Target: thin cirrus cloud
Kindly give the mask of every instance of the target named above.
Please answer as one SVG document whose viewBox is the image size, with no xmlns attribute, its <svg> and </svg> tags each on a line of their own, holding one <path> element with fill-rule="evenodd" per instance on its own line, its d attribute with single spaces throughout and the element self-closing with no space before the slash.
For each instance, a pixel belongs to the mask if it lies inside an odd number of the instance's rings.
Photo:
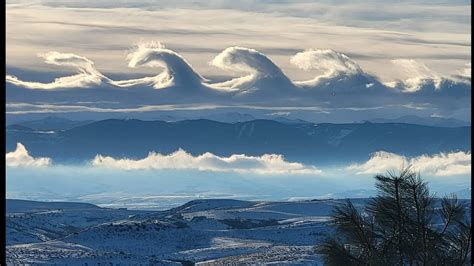
<svg viewBox="0 0 474 266">
<path fill-rule="evenodd" d="M 116 159 L 111 157 L 98 155 L 91 162 L 92 166 L 130 170 L 167 169 L 172 169 L 226 172 L 231 172 L 261 174 L 322 174 L 321 170 L 313 166 L 309 166 L 296 162 L 287 162 L 282 155 L 271 154 L 267 154 L 260 156 L 248 156 L 241 154 L 235 154 L 228 157 L 221 157 L 208 152 L 197 156 L 192 155 L 183 150 L 179 150 L 168 155 L 152 152 L 145 158 L 137 160 L 129 159 Z"/>
<path fill-rule="evenodd" d="M 426 175 L 441 176 L 466 175 L 471 175 L 471 152 L 460 152 L 442 153 L 431 155 L 424 155 L 412 158 L 384 151 L 380 151 L 373 154 L 369 160 L 361 164 L 353 164 L 347 167 L 346 170 L 355 171 L 357 175 L 378 174 L 382 174 L 389 170 L 397 170 L 404 166 L 411 165 L 415 171 L 416 170 Z"/>
<path fill-rule="evenodd" d="M 17 143 L 16 149 L 12 152 L 6 153 L 6 166 L 11 167 L 41 167 L 50 166 L 52 162 L 50 158 L 42 157 L 32 157 L 27 150 L 21 143 Z"/>
</svg>

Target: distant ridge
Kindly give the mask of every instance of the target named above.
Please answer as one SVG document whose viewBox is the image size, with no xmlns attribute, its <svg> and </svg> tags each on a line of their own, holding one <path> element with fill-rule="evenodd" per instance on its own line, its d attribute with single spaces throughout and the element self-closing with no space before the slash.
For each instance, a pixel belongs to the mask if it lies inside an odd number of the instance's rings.
<svg viewBox="0 0 474 266">
<path fill-rule="evenodd" d="M 47 202 L 26 200 L 16 199 L 6 199 L 6 209 L 7 213 L 19 212 L 44 211 L 55 209 L 68 209 L 81 210 L 88 209 L 96 209 L 101 208 L 93 204 L 88 203 L 70 202 Z"/>
<path fill-rule="evenodd" d="M 421 117 L 413 115 L 404 116 L 397 118 L 391 119 L 381 118 L 369 120 L 370 122 L 377 123 L 405 123 L 423 125 L 429 126 L 448 127 L 452 127 L 471 126 L 470 122 L 460 120 L 452 118 L 430 117 Z"/>
<path fill-rule="evenodd" d="M 6 151 L 14 150 L 18 142 L 24 144 L 33 156 L 47 156 L 56 161 L 71 160 L 82 161 L 91 159 L 98 154 L 117 157 L 145 158 L 150 151 L 168 154 L 181 148 L 194 155 L 210 152 L 220 156 L 229 156 L 233 154 L 260 155 L 265 154 L 282 154 L 288 159 L 321 164 L 331 162 L 340 163 L 366 160 L 371 153 L 382 150 L 408 156 L 457 151 L 470 151 L 471 127 L 437 127 L 398 123 L 368 123 L 334 124 L 325 123 L 317 124 L 292 124 L 263 119 L 234 123 L 225 123 L 202 119 L 173 122 L 108 119 L 87 124 L 52 134 L 46 134 L 28 131 L 6 130 Z"/>
<path fill-rule="evenodd" d="M 27 121 L 14 124 L 16 126 L 21 126 L 36 130 L 50 131 L 71 129 L 75 127 L 88 124 L 95 121 L 91 120 L 76 121 L 60 117 L 54 116 L 49 116 L 42 119 Z M 10 127 L 12 126 L 14 125 L 10 125 Z"/>
</svg>

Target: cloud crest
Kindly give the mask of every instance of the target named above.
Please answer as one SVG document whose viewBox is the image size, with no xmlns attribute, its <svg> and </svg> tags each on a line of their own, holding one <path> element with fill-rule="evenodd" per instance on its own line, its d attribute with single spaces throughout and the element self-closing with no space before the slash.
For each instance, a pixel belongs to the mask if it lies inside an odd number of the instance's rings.
<svg viewBox="0 0 474 266">
<path fill-rule="evenodd" d="M 471 67 L 471 63 L 470 62 L 465 64 L 465 68 L 461 69 L 463 70 L 458 71 L 458 76 L 463 80 L 467 80 L 465 81 L 471 82 L 472 71 Z"/>
<path fill-rule="evenodd" d="M 37 89 L 50 90 L 68 88 L 92 87 L 97 90 L 71 90 L 53 95 L 56 101 L 65 102 L 80 99 L 84 101 L 108 101 L 112 99 L 127 107 L 169 104 L 192 104 L 201 103 L 232 106 L 241 105 L 254 105 L 267 106 L 271 104 L 283 106 L 323 106 L 327 108 L 371 108 L 382 104 L 389 106 L 412 104 L 430 105 L 436 113 L 464 114 L 470 108 L 471 82 L 466 70 L 461 75 L 450 77 L 441 77 L 425 65 L 411 59 L 400 59 L 392 61 L 407 71 L 412 76 L 406 80 L 389 83 L 382 83 L 379 78 L 367 73 L 353 60 L 346 55 L 329 49 L 323 50 L 309 50 L 297 53 L 290 61 L 303 70 L 323 70 L 322 74 L 305 81 L 291 81 L 271 59 L 256 50 L 242 47 L 229 47 L 217 55 L 210 63 L 223 70 L 244 75 L 224 81 L 210 81 L 201 76 L 182 56 L 158 42 L 144 42 L 137 45 L 128 55 L 129 67 L 150 67 L 162 69 L 158 75 L 134 79 L 112 80 L 102 75 L 87 58 L 71 54 L 49 53 L 44 56 L 47 63 L 78 68 L 79 74 L 72 76 L 59 78 L 51 83 L 26 82 L 7 74 L 7 102 L 26 102 L 25 97 L 37 101 L 50 101 L 52 94 L 44 93 L 38 90 L 33 94 L 26 95 L 22 89 Z M 9 87 L 9 83 L 20 87 Z"/>
<path fill-rule="evenodd" d="M 422 89 L 424 86 L 432 84 L 436 89 L 440 89 L 442 79 L 439 75 L 429 68 L 424 64 L 417 61 L 413 59 L 396 59 L 391 61 L 392 63 L 398 66 L 409 75 L 409 78 L 401 82 L 404 88 L 401 90 L 408 92 L 415 92 Z"/>
<path fill-rule="evenodd" d="M 356 174 L 360 175 L 367 174 L 382 174 L 389 170 L 397 170 L 404 166 L 412 165 L 413 169 L 419 171 L 425 175 L 442 176 L 465 175 L 471 174 L 471 152 L 462 152 L 442 153 L 431 155 L 432 156 L 426 155 L 410 158 L 400 155 L 383 151 L 380 151 L 373 154 L 369 160 L 362 164 L 354 164 L 347 167 L 346 169 L 350 171 L 356 171 Z"/>
<path fill-rule="evenodd" d="M 40 157 L 35 158 L 31 156 L 23 144 L 17 143 L 16 149 L 12 152 L 6 153 L 6 166 L 11 167 L 43 167 L 51 165 L 52 162 L 50 158 Z"/>
<path fill-rule="evenodd" d="M 22 87 L 33 89 L 40 89 L 49 90 L 71 88 L 84 88 L 98 86 L 107 78 L 100 73 L 95 67 L 92 61 L 84 57 L 70 53 L 63 53 L 52 51 L 47 53 L 38 55 L 39 57 L 44 58 L 44 62 L 48 64 L 75 68 L 78 73 L 74 75 L 70 76 L 56 78 L 53 82 L 47 83 L 23 81 L 12 75 L 6 75 L 6 82 Z"/>
<path fill-rule="evenodd" d="M 207 171 L 264 174 L 321 174 L 322 171 L 314 167 L 295 162 L 287 162 L 282 155 L 271 154 L 267 154 L 260 156 L 248 156 L 240 154 L 235 154 L 228 157 L 221 157 L 208 152 L 198 156 L 194 156 L 181 149 L 168 155 L 152 152 L 145 158 L 137 160 L 129 159 L 116 159 L 111 157 L 98 155 L 91 161 L 91 164 L 96 167 L 117 168 L 115 169 L 130 170 L 165 169 L 174 169 Z"/>
<path fill-rule="evenodd" d="M 362 74 L 364 72 L 359 65 L 354 61 L 344 54 L 335 51 L 330 49 L 311 49 L 298 53 L 292 57 L 291 56 L 290 62 L 297 67 L 306 71 L 311 70 L 320 70 L 324 72 L 321 76 L 317 76 L 314 80 L 304 82 L 309 83 L 317 84 L 317 81 L 323 78 L 330 78 L 341 74 L 350 75 Z"/>
<path fill-rule="evenodd" d="M 148 77 L 137 79 L 118 81 L 112 83 L 117 86 L 125 87 L 150 84 L 157 89 L 167 88 L 173 86 L 191 86 L 189 87 L 200 86 L 204 78 L 200 76 L 182 56 L 175 52 L 166 48 L 162 43 L 153 41 L 149 42 L 142 42 L 137 44 L 132 51 L 128 54 L 127 58 L 129 62 L 128 66 L 131 68 L 144 67 L 149 67 L 153 68 L 158 67 L 164 68 L 164 71 L 154 77 Z"/>
<path fill-rule="evenodd" d="M 253 49 L 235 46 L 227 48 L 215 57 L 210 63 L 210 64 L 223 70 L 230 71 L 236 73 L 243 73 L 247 75 L 229 80 L 218 84 L 213 84 L 213 86 L 222 88 L 228 87 L 231 89 L 238 89 L 243 91 L 246 93 L 256 89 L 267 89 L 273 92 L 277 92 L 278 89 L 291 89 L 293 86 L 292 82 L 287 78 L 280 68 L 265 55 Z"/>
</svg>

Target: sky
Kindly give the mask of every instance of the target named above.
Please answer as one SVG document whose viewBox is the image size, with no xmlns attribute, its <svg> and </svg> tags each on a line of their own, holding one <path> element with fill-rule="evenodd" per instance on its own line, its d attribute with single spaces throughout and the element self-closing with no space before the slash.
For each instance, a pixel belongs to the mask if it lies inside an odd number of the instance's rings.
<svg viewBox="0 0 474 266">
<path fill-rule="evenodd" d="M 386 81 L 406 77 L 406 73 L 389 62 L 394 59 L 404 58 L 413 59 L 425 64 L 441 75 L 454 74 L 471 61 L 470 46 L 471 14 L 469 1 L 367 1 L 355 4 L 350 1 L 235 1 L 141 1 L 7 1 L 7 64 L 12 66 L 42 69 L 46 67 L 35 55 L 52 50 L 79 54 L 92 60 L 102 72 L 129 73 L 124 55 L 132 45 L 140 41 L 157 40 L 184 56 L 203 76 L 218 76 L 227 74 L 207 64 L 216 54 L 230 46 L 241 46 L 255 49 L 265 54 L 273 60 L 294 80 L 312 77 L 310 73 L 305 73 L 289 63 L 289 58 L 297 52 L 307 49 L 331 49 L 346 54 L 355 60 L 368 72 L 376 74 Z"/>
<path fill-rule="evenodd" d="M 342 0 L 313 1 L 299 0 L 242 1 L 222 0 L 199 1 L 193 0 L 172 1 L 131 0 L 78 1 L 72 0 L 6 0 L 6 121 L 24 121 L 53 115 L 77 120 L 116 118 L 154 119 L 164 115 L 192 118 L 228 112 L 246 113 L 258 118 L 280 116 L 317 122 L 347 123 L 379 118 L 391 119 L 406 115 L 415 115 L 427 118 L 452 118 L 471 122 L 471 2 L 463 0 L 421 0 L 405 1 L 371 0 L 360 3 Z M 8 180 L 10 197 L 25 197 L 36 189 L 39 181 L 22 190 L 22 184 L 32 182 L 31 175 L 44 177 L 43 187 L 55 184 L 62 175 L 73 184 L 74 176 L 66 173 L 84 173 L 82 192 L 70 191 L 71 200 L 98 200 L 97 195 L 110 196 L 109 186 L 116 190 L 115 199 L 141 190 L 142 196 L 147 198 L 146 185 L 177 187 L 160 193 L 184 193 L 185 199 L 221 190 L 230 195 L 238 194 L 254 184 L 256 189 L 268 184 L 266 176 L 291 187 L 277 186 L 274 181 L 266 193 L 284 198 L 317 196 L 371 186 L 372 175 L 406 164 L 413 164 L 424 171 L 439 191 L 453 192 L 470 187 L 470 151 L 430 154 L 413 158 L 382 151 L 369 155 L 366 161 L 334 169 L 288 161 L 279 154 L 267 154 L 255 157 L 239 154 L 223 157 L 207 153 L 195 157 L 180 149 L 171 155 L 151 152 L 146 158 L 116 158 L 98 155 L 82 165 L 57 165 L 50 158 L 29 156 L 28 147 L 18 144 L 17 149 L 6 154 L 9 170 Z M 35 199 L 66 196 L 59 193 L 66 187 L 61 181 L 48 193 Z M 133 192 L 124 190 L 138 173 L 144 185 Z M 205 180 L 202 190 L 179 190 L 180 183 L 196 184 Z M 340 179 L 351 175 L 351 181 L 337 191 L 330 192 Z M 216 178 L 223 178 L 227 187 L 204 187 Z M 109 176 L 123 176 L 121 187 L 114 187 Z M 325 183 L 318 192 L 301 189 Z M 92 184 L 97 176 L 105 179 L 99 184 Z M 197 177 L 185 179 L 188 172 Z M 158 179 L 151 178 L 157 172 Z"/>
<path fill-rule="evenodd" d="M 218 108 L 231 106 L 248 110 L 247 106 L 279 109 L 304 106 L 325 122 L 352 122 L 374 117 L 374 113 L 386 118 L 411 114 L 461 119 L 470 122 L 471 72 L 470 1 L 371 1 L 355 4 L 348 1 L 229 1 L 7 1 L 6 51 L 7 57 L 7 117 L 39 113 L 108 113 L 112 116 L 127 111 L 137 113 L 183 110 L 183 104 L 202 109 Z M 323 117 L 317 113 L 332 114 Z"/>
</svg>

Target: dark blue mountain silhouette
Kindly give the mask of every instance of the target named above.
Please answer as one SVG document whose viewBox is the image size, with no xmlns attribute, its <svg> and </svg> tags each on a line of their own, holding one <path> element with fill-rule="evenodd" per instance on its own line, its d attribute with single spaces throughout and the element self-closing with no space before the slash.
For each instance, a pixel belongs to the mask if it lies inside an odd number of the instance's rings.
<svg viewBox="0 0 474 266">
<path fill-rule="evenodd" d="M 382 150 L 408 156 L 413 156 L 461 150 L 470 151 L 471 139 L 471 127 L 437 127 L 398 123 L 390 123 L 314 124 L 293 124 L 267 120 L 257 120 L 235 123 L 225 123 L 201 119 L 174 122 L 108 119 L 96 122 L 52 134 L 7 128 L 6 133 L 6 151 L 13 151 L 17 142 L 24 144 L 33 156 L 47 156 L 56 161 L 79 161 L 90 160 L 97 154 L 119 157 L 143 158 L 151 151 L 168 154 L 181 148 L 195 155 L 210 152 L 220 156 L 228 156 L 234 154 L 259 155 L 271 153 L 282 154 L 288 159 L 314 163 L 338 163 L 366 160 L 371 153 Z"/>
</svg>

